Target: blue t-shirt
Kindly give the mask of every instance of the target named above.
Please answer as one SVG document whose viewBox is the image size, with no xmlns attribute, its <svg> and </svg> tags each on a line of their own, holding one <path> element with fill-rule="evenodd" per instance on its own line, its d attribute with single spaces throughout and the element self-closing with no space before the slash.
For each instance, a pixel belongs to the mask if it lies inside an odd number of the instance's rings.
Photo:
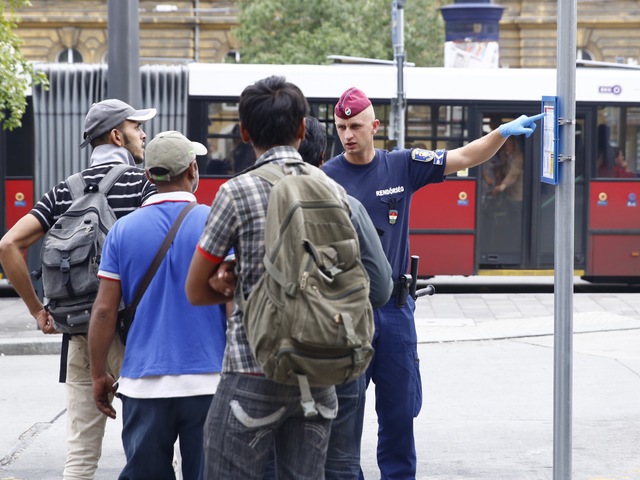
<svg viewBox="0 0 640 480">
<path fill-rule="evenodd" d="M 198 374 L 220 372 L 225 345 L 226 318 L 224 305 L 192 306 L 185 295 L 185 281 L 192 257 L 209 213 L 209 206 L 199 205 L 187 215 L 163 261 L 138 306 L 134 320 L 128 336 L 121 375 L 130 378 L 164 375 Z M 178 195 L 179 200 L 155 202 L 153 196 L 147 204 L 116 222 L 107 237 L 103 250 L 99 277 L 121 281 L 123 300 L 127 304 L 132 301 L 136 290 L 178 213 L 188 204 Z M 154 198 L 163 198 L 158 193 Z"/>
<path fill-rule="evenodd" d="M 445 178 L 446 150 L 433 151 L 420 149 L 411 149 L 391 151 L 376 149 L 373 161 L 365 165 L 350 164 L 342 154 L 325 163 L 322 168 L 325 173 L 343 186 L 349 194 L 356 198 L 364 205 L 378 232 L 385 253 L 393 271 L 393 279 L 397 281 L 398 277 L 407 272 L 409 261 L 409 222 L 410 204 L 412 196 L 418 189 L 428 184 L 443 182 Z"/>
</svg>

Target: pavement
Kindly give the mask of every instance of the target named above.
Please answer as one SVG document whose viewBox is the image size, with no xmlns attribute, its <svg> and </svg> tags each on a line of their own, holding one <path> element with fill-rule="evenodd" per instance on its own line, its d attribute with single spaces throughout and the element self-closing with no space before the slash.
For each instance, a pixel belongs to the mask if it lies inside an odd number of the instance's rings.
<svg viewBox="0 0 640 480">
<path fill-rule="evenodd" d="M 571 362 L 572 383 L 567 400 L 571 417 L 569 426 L 571 451 L 563 456 L 554 449 L 554 295 L 550 293 L 458 293 L 419 298 L 416 314 L 424 398 L 422 410 L 414 423 L 418 461 L 417 480 L 555 480 L 554 459 L 572 472 L 570 478 L 580 480 L 640 480 L 640 293 L 580 293 L 573 296 L 573 316 L 572 355 L 562 360 Z M 0 469 L 0 480 L 39 480 L 60 479 L 64 462 L 66 413 L 63 386 L 57 383 L 60 337 L 41 335 L 19 299 L 5 295 L 0 301 Z M 116 479 L 125 461 L 120 441 L 121 419 L 109 420 L 97 480 Z M 373 386 L 369 387 L 362 448 L 362 467 L 367 479 L 380 478 L 375 461 L 377 423 Z M 514 278 L 512 282 L 531 280 Z M 458 279 L 462 282 L 482 280 Z"/>
</svg>

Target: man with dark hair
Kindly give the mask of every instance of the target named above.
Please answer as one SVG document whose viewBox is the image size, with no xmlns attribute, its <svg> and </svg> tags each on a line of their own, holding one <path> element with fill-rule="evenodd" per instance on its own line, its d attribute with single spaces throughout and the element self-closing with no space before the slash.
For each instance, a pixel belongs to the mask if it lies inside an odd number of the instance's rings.
<svg viewBox="0 0 640 480">
<path fill-rule="evenodd" d="M 310 388 L 319 413 L 311 417 L 305 417 L 300 400 L 300 387 L 293 385 L 279 384 L 265 377 L 252 352 L 243 325 L 243 311 L 237 306 L 227 323 L 227 346 L 223 363 L 223 374 L 208 415 L 205 427 L 205 477 L 210 480 L 261 480 L 274 444 L 279 480 L 319 480 L 324 478 L 324 467 L 331 424 L 338 408 L 334 386 Z M 267 206 L 272 184 L 248 171 L 222 185 L 212 205 L 205 229 L 192 259 L 185 288 L 189 299 L 195 305 L 225 302 L 229 299 L 212 287 L 210 280 L 216 273 L 229 249 L 234 248 L 241 282 L 236 289 L 237 304 L 241 306 L 264 272 L 265 239 L 264 234 Z M 270 161 L 281 165 L 290 159 L 301 161 L 298 148 L 305 135 L 305 117 L 308 111 L 307 101 L 298 87 L 277 76 L 271 76 L 245 88 L 239 101 L 240 133 L 244 142 L 252 142 L 256 155 L 256 167 Z M 339 185 L 327 178 L 327 183 L 346 206 L 346 193 Z"/>
<path fill-rule="evenodd" d="M 144 171 L 134 166 L 143 163 L 146 137 L 141 125 L 155 116 L 156 108 L 137 110 L 118 99 L 108 99 L 93 105 L 85 117 L 82 148 L 89 144 L 93 147 L 90 166 L 81 172 L 86 184 L 98 183 L 115 165 L 124 164 L 132 166 L 123 173 L 107 194 L 107 200 L 116 217 L 120 218 L 134 211 L 148 198 L 156 192 L 155 186 L 148 182 Z M 95 407 L 89 365 L 89 354 L 86 334 L 75 334 L 70 337 L 66 368 L 67 430 L 67 454 L 63 480 L 82 480 L 94 478 L 101 452 L 106 419 Z M 43 237 L 56 221 L 71 206 L 72 198 L 67 181 L 63 181 L 46 193 L 30 212 L 20 219 L 5 235 L 0 242 L 0 260 L 7 276 L 35 319 L 40 330 L 45 334 L 57 334 L 52 318 L 34 290 L 23 255 L 24 251 Z M 108 358 L 108 368 L 111 374 L 118 376 L 124 348 L 119 340 L 115 339 L 110 347 Z"/>
</svg>

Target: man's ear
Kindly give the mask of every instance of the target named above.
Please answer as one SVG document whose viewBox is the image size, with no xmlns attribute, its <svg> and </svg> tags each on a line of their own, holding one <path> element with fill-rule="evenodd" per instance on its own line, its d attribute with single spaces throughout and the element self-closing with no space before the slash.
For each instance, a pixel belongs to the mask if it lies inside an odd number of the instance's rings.
<svg viewBox="0 0 640 480">
<path fill-rule="evenodd" d="M 109 142 L 120 147 L 124 145 L 124 138 L 122 134 L 117 128 L 113 128 L 109 133 Z"/>
<path fill-rule="evenodd" d="M 297 135 L 297 140 L 304 141 L 306 133 L 306 120 L 307 119 L 303 118 L 298 128 Z"/>
<path fill-rule="evenodd" d="M 189 167 L 189 175 L 193 178 L 198 178 L 199 174 L 199 169 L 198 164 L 196 160 L 193 160 Z"/>
<path fill-rule="evenodd" d="M 373 123 L 373 134 L 375 135 L 379 129 L 380 123 L 379 119 L 376 118 Z"/>
<path fill-rule="evenodd" d="M 148 179 L 150 183 L 155 184 L 155 180 L 150 177 L 148 170 L 145 169 L 145 175 L 147 179 Z"/>
<path fill-rule="evenodd" d="M 240 132 L 240 136 L 244 144 L 245 143 L 249 143 L 251 142 L 251 138 L 248 131 L 247 131 L 242 122 L 240 122 L 239 127 Z"/>
</svg>

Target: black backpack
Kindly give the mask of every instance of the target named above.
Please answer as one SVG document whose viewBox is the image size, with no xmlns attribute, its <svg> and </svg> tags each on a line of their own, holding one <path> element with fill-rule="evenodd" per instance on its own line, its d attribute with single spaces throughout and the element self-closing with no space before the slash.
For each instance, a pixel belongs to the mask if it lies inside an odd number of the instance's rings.
<svg viewBox="0 0 640 480">
<path fill-rule="evenodd" d="M 59 332 L 71 334 L 87 333 L 92 306 L 98 290 L 99 280 L 97 276 L 102 250 L 107 233 L 116 221 L 116 217 L 107 200 L 107 194 L 119 177 L 131 167 L 123 164 L 112 167 L 98 184 L 87 185 L 81 173 L 74 174 L 66 180 L 72 199 L 72 203 L 68 210 L 60 216 L 44 237 L 41 254 L 42 262 L 42 283 L 45 297 L 48 302 L 45 307 L 54 319 L 54 326 Z"/>
</svg>

